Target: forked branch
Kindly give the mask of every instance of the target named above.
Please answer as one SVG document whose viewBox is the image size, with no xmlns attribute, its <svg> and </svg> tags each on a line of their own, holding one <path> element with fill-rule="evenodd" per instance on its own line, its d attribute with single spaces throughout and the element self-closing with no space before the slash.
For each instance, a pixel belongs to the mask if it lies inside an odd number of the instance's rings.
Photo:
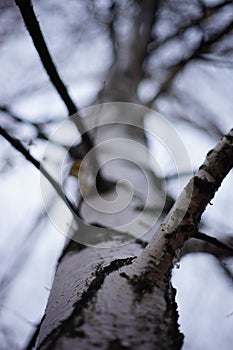
<svg viewBox="0 0 233 350">
<path fill-rule="evenodd" d="M 233 166 L 233 129 L 232 128 L 213 149 L 209 151 L 204 162 L 200 167 L 198 171 L 189 182 L 182 192 L 164 221 L 138 260 L 139 265 L 143 269 L 147 268 L 152 274 L 163 276 L 170 271 L 175 261 L 179 259 L 184 243 L 190 238 L 192 238 L 194 233 L 198 231 L 198 226 L 203 213 L 218 189 L 222 182 Z"/>
</svg>

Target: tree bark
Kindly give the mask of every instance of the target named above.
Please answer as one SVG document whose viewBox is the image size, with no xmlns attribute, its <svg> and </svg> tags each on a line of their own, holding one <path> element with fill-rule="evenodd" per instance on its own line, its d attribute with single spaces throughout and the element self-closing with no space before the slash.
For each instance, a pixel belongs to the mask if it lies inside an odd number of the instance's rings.
<svg viewBox="0 0 233 350">
<path fill-rule="evenodd" d="M 196 229 L 205 208 L 233 164 L 232 131 L 219 144 L 207 158 L 205 163 L 184 190 L 173 208 L 159 228 L 148 221 L 146 229 L 140 221 L 127 232 L 132 238 L 138 232 L 150 229 L 149 235 L 153 233 L 153 237 L 147 248 L 141 239 L 133 239 L 126 245 L 108 248 L 89 247 L 73 242 L 69 244 L 59 262 L 44 318 L 42 322 L 36 347 L 41 350 L 82 349 L 88 350 L 95 349 L 115 350 L 126 349 L 181 349 L 183 337 L 179 330 L 177 307 L 175 300 L 175 291 L 170 281 L 172 267 L 179 257 L 184 243 Z M 124 101 L 137 103 L 137 87 L 142 75 L 142 63 L 145 58 L 156 11 L 156 1 L 136 1 L 141 10 L 136 12 L 131 23 L 132 28 L 126 39 L 118 38 L 118 46 L 117 55 L 106 80 L 103 102 Z M 121 180 L 124 174 L 132 182 L 135 190 L 131 202 L 121 213 L 112 215 L 101 213 L 84 203 L 81 211 L 86 222 L 94 225 L 82 224 L 74 235 L 76 241 L 93 234 L 100 235 L 104 232 L 103 236 L 107 243 L 110 236 L 118 235 L 119 231 L 113 229 L 126 220 L 135 216 L 135 207 L 144 207 L 147 194 L 145 190 L 145 180 L 136 167 L 117 159 L 112 165 L 106 166 L 105 175 L 115 182 Z M 113 127 L 111 123 L 98 129 L 97 143 L 121 137 L 128 140 L 133 140 L 146 147 L 147 143 L 143 129 L 143 113 L 137 113 L 137 128 L 124 124 Z M 152 172 L 146 155 L 134 153 L 126 148 L 122 154 L 130 158 L 145 171 L 150 189 L 152 210 L 149 218 L 155 216 L 164 196 L 164 191 L 159 180 Z M 119 151 L 115 148 L 105 148 L 101 154 L 101 164 L 106 159 L 116 159 Z M 106 194 L 106 199 L 112 199 L 116 194 L 114 189 Z M 113 122 L 117 122 L 115 116 Z M 98 203 L 98 197 L 94 203 Z"/>
<path fill-rule="evenodd" d="M 157 230 L 148 246 L 142 252 L 142 245 L 135 242 L 120 248 L 108 249 L 85 248 L 81 250 L 68 251 L 63 257 L 59 265 L 39 337 L 38 349 L 94 349 L 98 348 L 107 349 L 177 349 L 181 348 L 183 337 L 179 331 L 177 321 L 178 317 L 175 300 L 175 292 L 170 282 L 170 274 L 174 263 L 179 259 L 182 248 L 186 240 L 192 237 L 192 233 L 196 230 L 203 212 L 233 165 L 233 129 L 217 145 L 213 150 L 209 152 L 204 163 L 185 188 L 161 226 Z"/>
</svg>

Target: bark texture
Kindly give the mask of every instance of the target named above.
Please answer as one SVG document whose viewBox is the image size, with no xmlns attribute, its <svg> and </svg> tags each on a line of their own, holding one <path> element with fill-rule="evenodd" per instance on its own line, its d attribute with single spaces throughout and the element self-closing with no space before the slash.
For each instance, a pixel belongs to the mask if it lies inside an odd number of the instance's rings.
<svg viewBox="0 0 233 350">
<path fill-rule="evenodd" d="M 135 349 L 181 349 L 183 337 L 179 330 L 177 307 L 175 300 L 175 291 L 170 282 L 171 270 L 175 262 L 179 259 L 181 250 L 185 242 L 197 227 L 204 210 L 233 164 L 232 130 L 208 155 L 204 164 L 189 183 L 160 227 L 146 223 L 138 223 L 127 233 L 133 237 L 137 231 L 148 229 L 154 234 L 148 246 L 140 238 L 128 244 L 115 248 L 84 247 L 76 243 L 70 243 L 60 260 L 37 342 L 37 349 L 61 350 L 92 349 L 116 350 Z M 141 1 L 135 1 L 139 6 L 131 21 L 131 29 L 127 38 L 118 36 L 115 60 L 107 76 L 102 102 L 117 101 L 137 102 L 137 87 L 142 75 L 142 64 L 145 59 L 156 12 L 157 1 L 146 0 L 141 7 Z M 115 215 L 100 213 L 84 203 L 82 210 L 82 214 L 86 221 L 96 225 L 90 226 L 82 224 L 74 235 L 86 237 L 91 234 L 103 235 L 104 239 L 119 232 L 104 227 L 115 227 L 126 219 L 135 217 L 135 207 L 144 206 L 146 194 L 144 178 L 135 166 L 119 160 L 104 170 L 107 177 L 116 182 L 126 176 L 133 184 L 135 190 L 131 203 L 122 213 Z M 132 158 L 146 173 L 152 196 L 150 217 L 155 216 L 161 199 L 164 195 L 160 182 L 151 171 L 147 157 L 142 154 L 134 154 L 128 149 L 124 149 L 125 155 Z M 99 129 L 97 143 L 120 137 L 135 140 L 146 147 L 146 139 L 143 131 L 124 124 L 119 126 L 107 125 Z M 118 150 L 105 148 L 100 155 L 103 159 L 116 158 Z M 134 116 L 138 119 L 136 125 L 143 127 L 143 113 Z M 115 194 L 115 188 L 104 197 L 110 200 Z"/>
<path fill-rule="evenodd" d="M 109 349 L 179 349 L 182 344 L 182 335 L 179 333 L 175 300 L 175 293 L 170 283 L 170 273 L 173 265 L 179 258 L 181 250 L 186 240 L 190 238 L 197 227 L 203 212 L 233 165 L 233 129 L 217 145 L 213 150 L 209 152 L 204 163 L 185 188 L 163 223 L 157 231 L 149 244 L 141 254 L 142 245 L 133 243 L 121 248 L 100 250 L 92 248 L 86 248 L 78 252 L 74 250 L 67 253 L 63 258 L 59 266 L 41 330 L 38 349 L 94 349 L 98 348 Z"/>
</svg>

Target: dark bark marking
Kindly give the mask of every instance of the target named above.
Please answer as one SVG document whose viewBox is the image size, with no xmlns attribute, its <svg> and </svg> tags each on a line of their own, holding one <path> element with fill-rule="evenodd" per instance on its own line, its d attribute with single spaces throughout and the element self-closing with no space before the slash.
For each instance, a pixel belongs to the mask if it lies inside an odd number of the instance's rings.
<svg viewBox="0 0 233 350">
<path fill-rule="evenodd" d="M 122 345 L 120 340 L 118 339 L 114 339 L 116 340 L 111 341 L 108 346 L 107 350 L 125 350 L 130 349 L 130 347 Z"/>
<path fill-rule="evenodd" d="M 91 301 L 97 294 L 103 284 L 106 277 L 111 273 L 115 271 L 124 266 L 130 265 L 136 257 L 128 257 L 130 258 L 119 259 L 115 259 L 108 265 L 102 268 L 102 264 L 98 264 L 94 273 L 95 277 L 81 297 L 74 305 L 74 309 L 71 315 L 65 320 L 55 329 L 49 334 L 47 336 L 40 345 L 38 349 L 42 348 L 51 350 L 55 344 L 60 334 L 68 335 L 70 337 L 78 337 L 76 336 L 84 337 L 86 336 L 84 332 L 78 328 L 84 323 L 84 311 L 88 306 Z M 78 321 L 78 327 L 76 326 Z"/>
<path fill-rule="evenodd" d="M 164 318 L 171 320 L 169 336 L 174 342 L 174 349 L 181 349 L 184 339 L 184 335 L 179 330 L 179 326 L 178 319 L 179 317 L 178 308 L 177 304 L 175 300 L 176 294 L 176 290 L 172 285 L 170 282 L 171 276 L 170 277 L 171 272 L 169 272 L 169 277 L 167 280 L 169 281 L 166 289 L 165 290 L 165 297 L 167 308 L 165 312 Z"/>
</svg>

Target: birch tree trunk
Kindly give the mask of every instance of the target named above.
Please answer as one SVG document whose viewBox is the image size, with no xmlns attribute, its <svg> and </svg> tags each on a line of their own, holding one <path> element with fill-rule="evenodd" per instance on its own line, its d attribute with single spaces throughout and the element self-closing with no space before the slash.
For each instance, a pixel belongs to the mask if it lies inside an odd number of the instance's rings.
<svg viewBox="0 0 233 350">
<path fill-rule="evenodd" d="M 103 349 L 107 350 L 130 349 L 181 349 L 183 337 L 179 330 L 177 307 L 175 300 L 175 291 L 171 284 L 171 270 L 185 242 L 197 228 L 202 213 L 229 170 L 233 166 L 232 132 L 225 137 L 208 156 L 205 163 L 184 190 L 161 226 L 157 223 L 152 225 L 153 218 L 158 216 L 158 207 L 164 206 L 165 193 L 161 183 L 151 170 L 146 151 L 147 143 L 143 128 L 143 110 L 140 106 L 135 109 L 134 118 L 130 123 L 122 123 L 122 119 L 117 119 L 121 113 L 116 113 L 112 121 L 118 125 L 113 125 L 109 119 L 108 109 L 103 108 L 101 124 L 106 119 L 108 124 L 99 127 L 95 144 L 118 139 L 118 147 L 103 147 L 97 155 L 102 165 L 105 160 L 114 159 L 113 163 L 106 164 L 103 170 L 106 177 L 115 183 L 125 178 L 133 184 L 133 194 L 130 204 L 118 213 L 111 214 L 95 209 L 84 203 L 82 207 L 82 214 L 87 224 L 80 225 L 77 232 L 73 233 L 76 241 L 80 241 L 80 237 L 102 237 L 100 246 L 86 246 L 73 242 L 69 244 L 59 261 L 53 285 L 37 342 L 37 349 L 61 350 L 72 349 Z M 145 0 L 142 7 L 138 1 L 139 10 L 131 18 L 129 35 L 125 38 L 118 36 L 115 61 L 107 75 L 101 102 L 112 102 L 117 101 L 138 103 L 136 90 L 142 75 L 142 64 L 145 59 L 156 12 L 156 1 Z M 141 207 L 148 210 L 147 222 L 138 221 L 125 232 L 115 229 L 136 217 Z M 135 141 L 145 153 L 122 147 L 119 138 L 130 141 Z M 141 239 L 137 238 L 139 233 L 149 230 L 153 237 L 148 245 Z M 107 247 L 110 241 L 116 241 L 119 234 L 126 238 L 127 244 Z M 105 199 L 111 201 L 117 195 L 115 188 L 103 195 Z M 118 187 L 125 193 L 130 193 L 130 188 L 119 182 Z M 90 197 L 98 209 L 99 198 L 97 194 Z M 125 105 L 121 104 L 120 110 L 123 114 Z M 150 202 L 146 202 L 149 187 Z M 146 181 L 139 167 L 146 173 Z"/>
</svg>

